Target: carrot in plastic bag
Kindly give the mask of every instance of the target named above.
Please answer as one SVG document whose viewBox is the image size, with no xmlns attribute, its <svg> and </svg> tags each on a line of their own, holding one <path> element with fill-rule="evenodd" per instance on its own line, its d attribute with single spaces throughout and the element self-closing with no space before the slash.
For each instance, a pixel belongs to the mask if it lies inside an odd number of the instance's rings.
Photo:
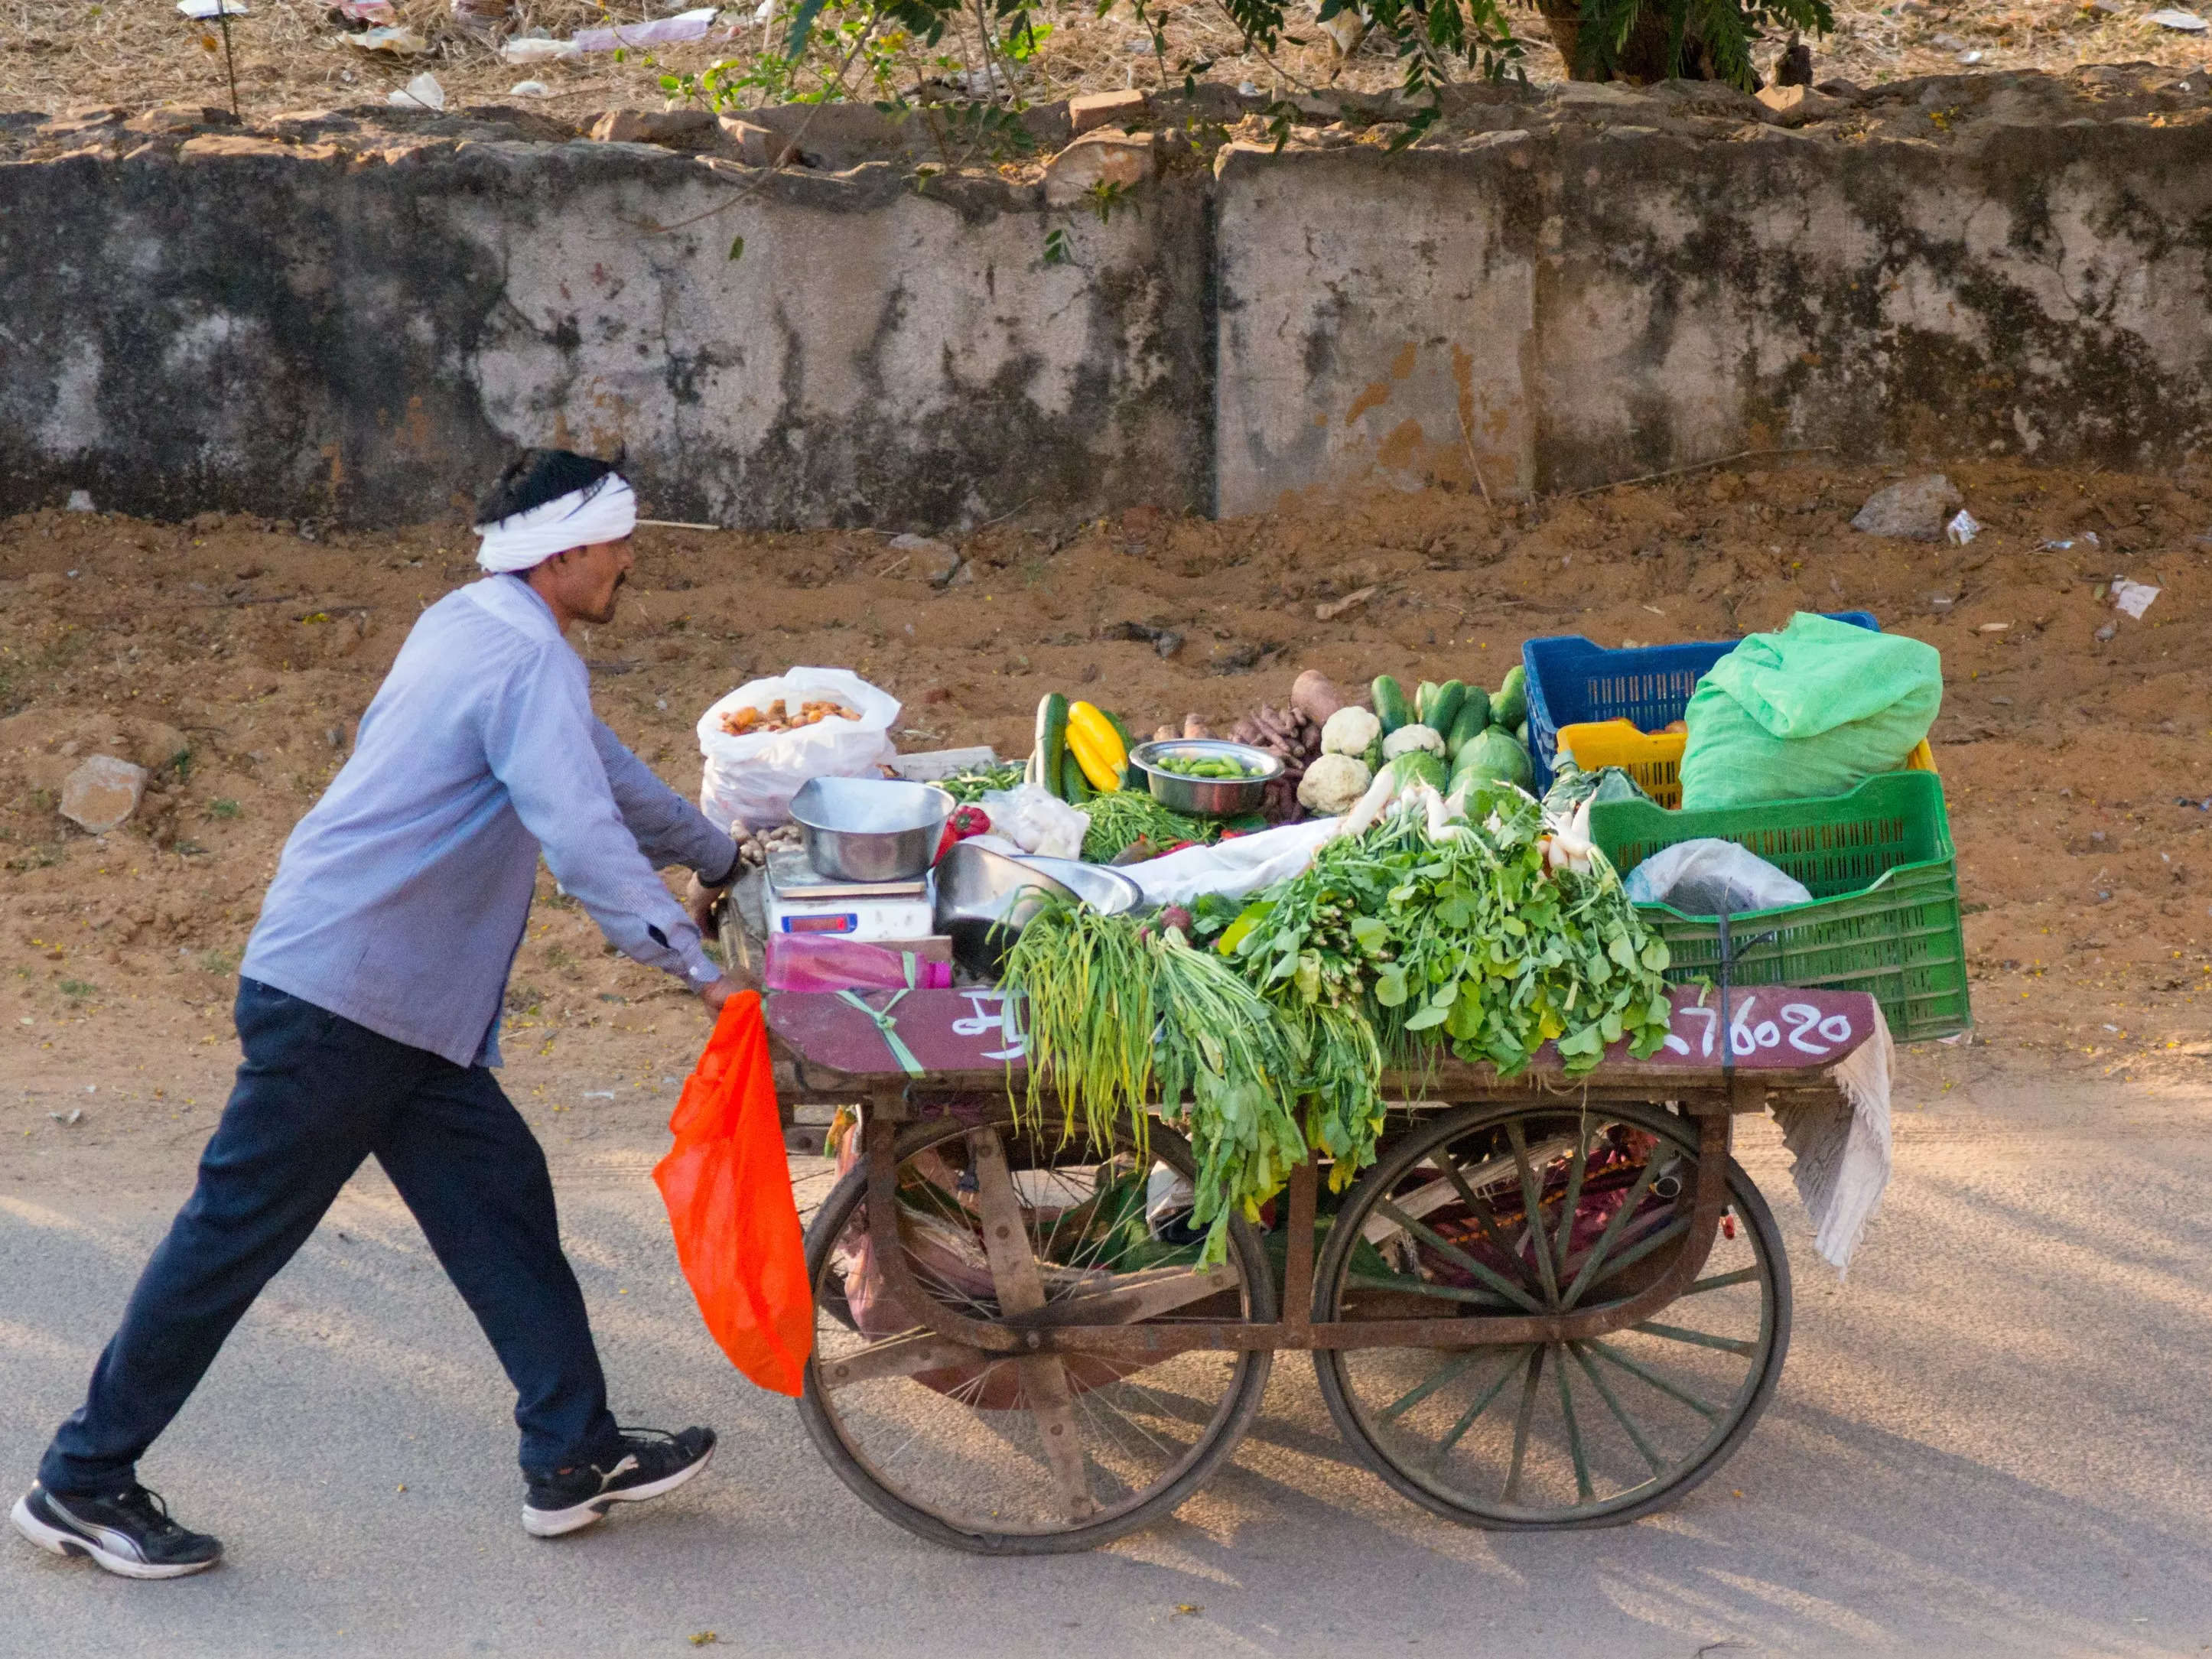
<svg viewBox="0 0 2212 1659">
<path fill-rule="evenodd" d="M 799 1224 L 788 1173 L 760 996 L 748 990 L 729 998 L 669 1123 L 675 1145 L 653 1171 L 672 1222 L 679 1262 L 711 1334 L 734 1365 L 761 1388 L 797 1396 L 815 1324 Z"/>
</svg>

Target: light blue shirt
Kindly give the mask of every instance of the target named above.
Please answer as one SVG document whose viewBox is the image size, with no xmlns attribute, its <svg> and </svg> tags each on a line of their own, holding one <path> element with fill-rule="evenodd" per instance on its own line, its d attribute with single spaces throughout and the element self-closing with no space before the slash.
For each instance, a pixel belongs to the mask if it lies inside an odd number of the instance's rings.
<svg viewBox="0 0 2212 1659">
<path fill-rule="evenodd" d="M 656 866 L 682 865 L 715 880 L 732 866 L 735 845 L 651 773 L 592 713 L 586 667 L 562 638 L 550 607 L 523 580 L 500 574 L 457 590 L 422 614 L 361 722 L 353 756 L 289 838 L 241 964 L 240 973 L 458 1065 L 498 1064 L 497 1022 L 514 958 L 523 938 L 539 858 L 623 953 L 698 985 L 717 977 L 696 929 L 656 873 Z"/>
</svg>

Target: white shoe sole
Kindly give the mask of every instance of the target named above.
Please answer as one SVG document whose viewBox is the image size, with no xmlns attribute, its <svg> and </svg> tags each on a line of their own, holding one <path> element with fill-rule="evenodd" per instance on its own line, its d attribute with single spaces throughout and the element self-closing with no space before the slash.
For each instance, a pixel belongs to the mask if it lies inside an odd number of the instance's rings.
<svg viewBox="0 0 2212 1659">
<path fill-rule="evenodd" d="M 555 1537 L 586 1528 L 603 1519 L 611 1504 L 648 1500 L 674 1491 L 705 1470 L 711 1462 L 717 1447 L 713 1447 L 696 1462 L 660 1480 L 596 1497 L 584 1504 L 557 1510 L 541 1510 L 525 1504 L 522 1521 L 526 1532 L 536 1537 Z"/>
<path fill-rule="evenodd" d="M 27 1497 L 17 1499 L 9 1517 L 20 1533 L 33 1544 L 59 1557 L 86 1556 L 111 1574 L 139 1580 L 161 1580 L 188 1576 L 212 1568 L 220 1559 L 184 1564 L 148 1564 L 113 1552 L 76 1533 L 52 1527 L 40 1519 L 30 1508 Z"/>
</svg>

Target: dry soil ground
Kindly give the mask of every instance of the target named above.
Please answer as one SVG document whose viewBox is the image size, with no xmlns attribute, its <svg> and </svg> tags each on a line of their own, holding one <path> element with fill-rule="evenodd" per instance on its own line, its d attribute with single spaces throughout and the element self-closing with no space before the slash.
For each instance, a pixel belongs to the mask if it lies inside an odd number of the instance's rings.
<svg viewBox="0 0 2212 1659">
<path fill-rule="evenodd" d="M 509 101 L 509 88 L 527 79 L 544 84 L 548 112 L 575 120 L 607 107 L 659 107 L 662 73 L 696 74 L 718 62 L 737 60 L 740 76 L 756 62 L 765 31 L 746 21 L 699 42 L 517 68 L 454 27 L 448 0 L 397 0 L 398 11 L 430 46 L 428 55 L 402 58 L 349 48 L 327 0 L 252 0 L 252 15 L 233 24 L 240 105 L 250 121 L 283 111 L 380 99 L 428 67 L 455 102 Z M 2138 63 L 2188 72 L 2212 58 L 2206 34 L 2176 32 L 2149 21 L 2170 0 L 1838 0 L 1838 32 L 1816 45 L 1816 75 L 1868 84 L 1912 76 L 1958 72 L 1963 62 L 1986 70 L 2069 70 L 2078 64 Z M 0 110 L 58 111 L 87 105 L 223 104 L 228 96 L 221 53 L 203 49 L 204 28 L 153 0 L 0 0 Z M 1316 27 L 1269 59 L 1246 52 L 1218 0 L 1170 0 L 1157 7 L 1168 50 L 1162 62 L 1126 5 L 1045 0 L 1035 12 L 1053 31 L 1019 77 L 1020 96 L 1041 103 L 1084 91 L 1182 79 L 1181 61 L 1210 61 L 1212 80 L 1270 89 L 1345 88 L 1379 91 L 1398 84 L 1399 66 L 1377 44 L 1340 61 Z M 687 0 L 516 0 L 518 25 L 565 38 L 580 26 L 635 21 L 683 9 Z M 1526 72 L 1537 82 L 1560 79 L 1562 64 L 1533 11 L 1512 10 L 1516 27 L 1529 42 Z M 963 50 L 949 40 L 939 52 L 915 52 L 898 68 L 901 85 L 934 72 L 930 59 Z M 776 100 L 738 88 L 738 105 Z M 750 19 L 750 1 L 724 15 Z M 1310 14 L 1292 0 L 1294 21 Z"/>
<path fill-rule="evenodd" d="M 1290 515 L 1211 523 L 1143 512 L 1092 525 L 1004 526 L 969 538 L 959 577 L 939 589 L 878 532 L 770 536 L 646 529 L 619 620 L 580 637 L 603 715 L 680 790 L 697 787 L 696 714 L 734 684 L 795 664 L 851 665 L 902 698 L 902 747 L 987 742 L 1020 753 L 1041 690 L 1079 688 L 1144 728 L 1192 711 L 1221 722 L 1284 694 L 1306 665 L 1354 684 L 1378 672 L 1496 684 L 1528 635 L 1580 632 L 1608 645 L 1713 638 L 1778 624 L 1794 610 L 1861 607 L 1942 649 L 1948 684 L 1935 741 L 1960 850 L 1978 1030 L 1972 1047 L 1923 1049 L 1905 1063 L 1904 1109 L 1968 1080 L 2188 1085 L 2212 1056 L 2211 673 L 2203 641 L 2212 611 L 2212 481 L 1964 466 L 1951 470 L 1986 529 L 1966 547 L 1870 538 L 1846 523 L 1882 472 L 1817 466 L 1711 474 L 1507 508 L 1439 492 Z M 0 522 L 0 1193 L 173 1169 L 207 1133 L 235 1057 L 228 1015 L 237 961 L 285 835 L 343 760 L 353 727 L 418 610 L 475 574 L 458 523 L 304 541 L 294 527 L 209 516 L 183 526 L 47 512 Z M 507 1082 L 551 1140 L 649 1145 L 704 1030 L 696 1006 L 661 976 L 619 958 L 545 878 L 510 993 Z M 117 752 L 156 770 L 156 787 L 131 823 L 95 840 L 58 816 L 55 793 L 82 756 Z M 2163 590 L 2142 621 L 2119 615 L 2098 590 L 2117 573 Z M 1123 623 L 1172 625 L 1188 637 L 1172 660 L 1116 633 Z M 1327 624 L 1316 606 L 1370 585 L 1375 597 Z"/>
</svg>

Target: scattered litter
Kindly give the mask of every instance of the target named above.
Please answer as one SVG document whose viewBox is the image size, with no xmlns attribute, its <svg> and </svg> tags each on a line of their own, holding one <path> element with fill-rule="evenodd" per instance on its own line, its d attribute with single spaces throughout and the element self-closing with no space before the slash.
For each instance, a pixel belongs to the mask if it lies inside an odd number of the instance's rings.
<svg viewBox="0 0 2212 1659">
<path fill-rule="evenodd" d="M 2192 799 L 2189 798 L 2176 798 L 2175 804 L 2179 806 L 2197 810 L 2201 811 L 2212 812 L 2212 797 L 2208 797 L 2202 799 Z"/>
<path fill-rule="evenodd" d="M 240 16 L 250 15 L 247 0 L 178 0 L 177 10 L 185 16 L 197 20 L 210 20 L 223 15 Z"/>
<path fill-rule="evenodd" d="M 1999 633 L 2008 630 L 2012 625 L 2008 622 L 1997 622 L 1980 624 L 1977 631 L 1985 634 Z"/>
<path fill-rule="evenodd" d="M 1963 65 L 1974 65 L 1981 64 L 1984 60 L 1985 53 L 1980 50 L 1967 50 L 1958 54 L 1957 61 Z"/>
<path fill-rule="evenodd" d="M 81 1121 L 83 1115 L 82 1109 L 73 1108 L 65 1112 L 56 1111 L 48 1113 L 50 1119 L 67 1126 L 74 1126 Z"/>
<path fill-rule="evenodd" d="M 580 30 L 572 37 L 574 49 L 583 52 L 609 52 L 620 47 L 635 47 L 684 42 L 703 38 L 716 19 L 718 8 L 708 7 L 688 10 L 671 17 L 635 24 Z"/>
<path fill-rule="evenodd" d="M 1983 527 L 1963 507 L 1946 526 L 1945 533 L 1948 540 L 1957 545 L 1964 545 L 1974 539 Z"/>
<path fill-rule="evenodd" d="M 521 65 L 575 57 L 580 50 L 573 42 L 538 36 L 525 36 L 511 39 L 499 50 L 502 60 L 512 65 Z"/>
<path fill-rule="evenodd" d="M 1948 614 L 1957 602 L 1956 595 L 1936 593 L 1929 595 L 1929 603 L 1930 610 L 1937 615 Z"/>
<path fill-rule="evenodd" d="M 1259 89 L 1254 82 L 1245 81 L 1239 83 L 1237 90 L 1240 96 L 1248 97 L 1258 96 Z"/>
<path fill-rule="evenodd" d="M 596 1098 L 611 1099 L 615 1097 L 615 1091 L 611 1090 L 599 1091 L 585 1091 L 582 1097 L 586 1099 Z"/>
<path fill-rule="evenodd" d="M 510 96 L 543 97 L 550 95 L 550 88 L 545 82 L 533 79 L 518 82 L 507 90 Z"/>
<path fill-rule="evenodd" d="M 2107 642 L 2116 636 L 2118 631 L 2116 623 L 2108 622 L 2096 630 L 2094 638 L 2100 642 Z"/>
<path fill-rule="evenodd" d="M 428 51 L 428 43 L 423 36 L 404 26 L 387 26 L 371 28 L 362 33 L 346 34 L 343 38 L 347 45 L 366 52 L 382 52 L 401 57 L 420 55 Z"/>
<path fill-rule="evenodd" d="M 446 95 L 441 84 L 433 73 L 425 70 L 411 79 L 404 88 L 389 94 L 388 102 L 394 106 L 442 110 L 446 106 Z"/>
<path fill-rule="evenodd" d="M 398 14 L 391 0 L 337 0 L 332 9 L 344 20 L 373 25 L 389 25 L 398 22 Z"/>
<path fill-rule="evenodd" d="M 88 491 L 80 489 L 70 491 L 64 507 L 66 511 L 77 514 L 90 514 L 97 511 L 93 498 Z"/>
<path fill-rule="evenodd" d="M 2147 21 L 2163 28 L 2188 33 L 2204 33 L 2211 26 L 2203 19 L 2193 14 L 2178 9 L 2165 9 L 2149 15 Z"/>
<path fill-rule="evenodd" d="M 2071 538 L 2061 540 L 2046 540 L 2041 544 L 2044 550 L 2069 550 L 2075 544 Z"/>
<path fill-rule="evenodd" d="M 2135 582 L 2124 578 L 2118 578 L 2112 584 L 2112 593 L 2116 607 L 2131 618 L 2139 620 L 2162 591 L 2160 587 Z"/>
</svg>

